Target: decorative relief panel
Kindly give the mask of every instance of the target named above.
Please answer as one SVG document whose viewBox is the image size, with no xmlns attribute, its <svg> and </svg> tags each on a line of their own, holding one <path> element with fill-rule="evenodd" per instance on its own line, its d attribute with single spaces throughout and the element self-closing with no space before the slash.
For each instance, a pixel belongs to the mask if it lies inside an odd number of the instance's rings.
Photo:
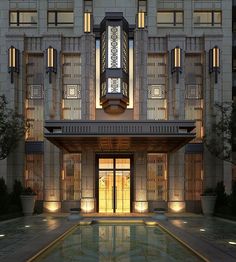
<svg viewBox="0 0 236 262">
<path fill-rule="evenodd" d="M 108 26 L 108 68 L 120 68 L 121 64 L 120 66 L 120 26 Z"/>
<path fill-rule="evenodd" d="M 43 97 L 43 86 L 41 85 L 28 85 L 27 88 L 27 99 L 42 99 Z"/>
<path fill-rule="evenodd" d="M 165 87 L 164 85 L 152 85 L 148 86 L 148 98 L 151 99 L 165 99 L 166 94 Z"/>
<path fill-rule="evenodd" d="M 186 85 L 186 98 L 191 99 L 201 99 L 202 97 L 202 89 L 201 85 Z"/>
<path fill-rule="evenodd" d="M 81 98 L 81 86 L 79 85 L 64 85 L 64 99 L 76 99 Z"/>
</svg>

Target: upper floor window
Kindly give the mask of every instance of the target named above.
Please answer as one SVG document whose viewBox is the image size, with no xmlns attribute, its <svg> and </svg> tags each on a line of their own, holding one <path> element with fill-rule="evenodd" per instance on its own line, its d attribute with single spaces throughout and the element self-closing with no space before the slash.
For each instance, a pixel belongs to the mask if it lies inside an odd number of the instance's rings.
<svg viewBox="0 0 236 262">
<path fill-rule="evenodd" d="M 29 27 L 36 26 L 38 21 L 37 12 L 38 11 L 10 11 L 9 16 L 9 23 L 11 27 L 15 27 L 19 26 L 22 27 Z"/>
<path fill-rule="evenodd" d="M 53 27 L 57 26 L 62 27 L 69 27 L 73 26 L 74 22 L 74 15 L 73 11 L 48 11 L 48 27 Z"/>
<path fill-rule="evenodd" d="M 183 26 L 183 12 L 181 11 L 158 11 L 157 14 L 157 25 L 161 27 L 178 26 Z"/>
<path fill-rule="evenodd" d="M 194 11 L 193 18 L 195 27 L 196 26 L 206 27 L 217 26 L 221 26 L 222 22 L 222 15 L 221 11 Z"/>
</svg>

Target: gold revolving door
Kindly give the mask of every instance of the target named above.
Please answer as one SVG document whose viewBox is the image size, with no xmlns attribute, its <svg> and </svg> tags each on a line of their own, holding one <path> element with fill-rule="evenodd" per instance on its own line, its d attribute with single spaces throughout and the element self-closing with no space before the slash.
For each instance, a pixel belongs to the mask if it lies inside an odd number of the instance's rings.
<svg viewBox="0 0 236 262">
<path fill-rule="evenodd" d="M 98 158 L 98 211 L 101 213 L 130 213 L 130 201 L 131 203 L 130 194 L 130 158 L 112 157 L 113 158 L 103 157 Z"/>
</svg>

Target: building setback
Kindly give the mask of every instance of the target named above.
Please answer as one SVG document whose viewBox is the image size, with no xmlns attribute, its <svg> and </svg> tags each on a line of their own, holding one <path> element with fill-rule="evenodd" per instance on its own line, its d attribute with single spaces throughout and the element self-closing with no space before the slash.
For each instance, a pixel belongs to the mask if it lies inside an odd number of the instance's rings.
<svg viewBox="0 0 236 262">
<path fill-rule="evenodd" d="M 49 212 L 60 211 L 68 211 L 72 207 L 81 206 L 83 212 L 127 213 L 132 212 L 148 212 L 157 207 L 164 207 L 173 212 L 185 211 L 200 212 L 200 195 L 206 187 L 214 187 L 218 181 L 224 181 L 227 193 L 231 192 L 232 178 L 232 165 L 217 159 L 209 153 L 202 143 L 203 137 L 218 118 L 214 103 L 232 102 L 232 0 L 195 1 L 191 0 L 166 1 L 152 0 L 145 1 L 67 0 L 1 0 L 0 5 L 1 26 L 0 31 L 0 94 L 5 94 L 11 106 L 28 119 L 30 128 L 16 150 L 10 154 L 7 159 L 0 161 L 1 174 L 11 189 L 15 179 L 21 180 L 25 186 L 31 186 L 37 193 L 37 207 Z"/>
</svg>

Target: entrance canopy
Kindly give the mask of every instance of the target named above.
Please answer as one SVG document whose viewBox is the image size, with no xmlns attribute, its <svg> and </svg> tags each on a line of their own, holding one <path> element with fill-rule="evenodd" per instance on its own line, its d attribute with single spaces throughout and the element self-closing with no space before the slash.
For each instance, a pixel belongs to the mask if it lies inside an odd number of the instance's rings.
<svg viewBox="0 0 236 262">
<path fill-rule="evenodd" d="M 46 138 L 58 147 L 69 153 L 76 153 L 81 152 L 82 149 L 88 147 L 92 147 L 96 150 L 107 151 L 123 151 L 139 149 L 145 150 L 151 152 L 162 152 L 164 153 L 176 151 L 195 137 L 195 121 L 191 121 L 187 120 L 183 121 L 134 121 L 104 121 L 90 120 L 92 121 L 64 120 L 57 121 L 53 120 L 49 120 L 45 122 L 46 130 L 44 134 Z"/>
</svg>

